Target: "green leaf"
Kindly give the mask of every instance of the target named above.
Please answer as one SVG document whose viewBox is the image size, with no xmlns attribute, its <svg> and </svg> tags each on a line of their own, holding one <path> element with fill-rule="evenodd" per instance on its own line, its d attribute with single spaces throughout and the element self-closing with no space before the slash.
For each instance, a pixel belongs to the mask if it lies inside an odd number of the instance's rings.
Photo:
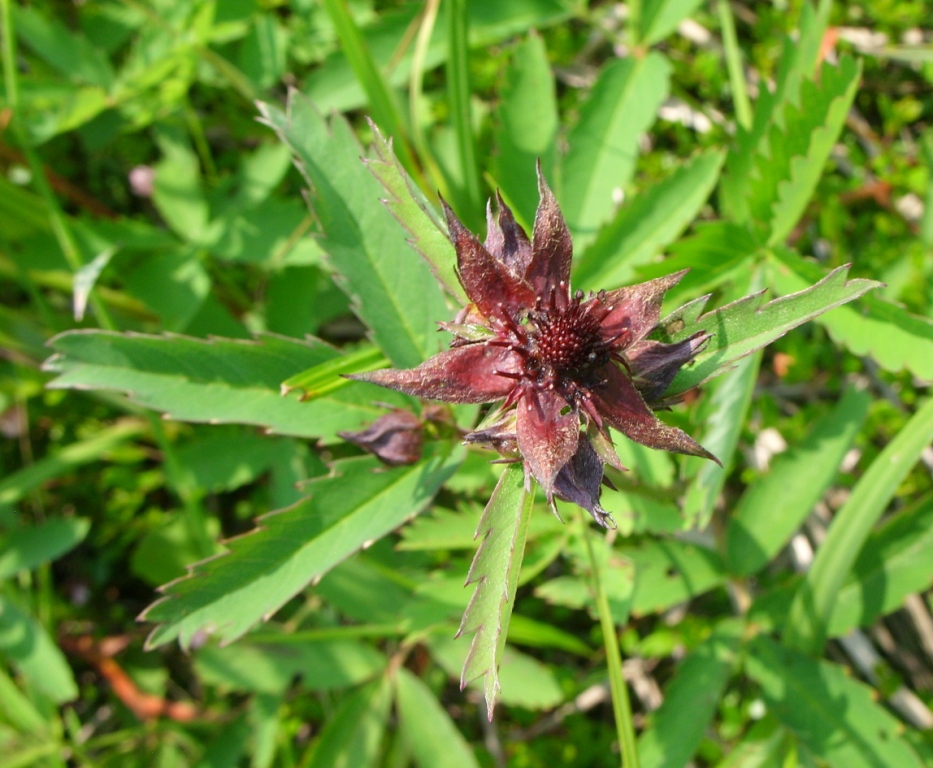
<svg viewBox="0 0 933 768">
<path fill-rule="evenodd" d="M 809 203 L 830 152 L 840 133 L 855 95 L 862 66 L 849 56 L 843 56 L 838 66 L 823 63 L 819 86 L 808 80 L 801 85 L 800 105 L 787 105 L 781 125 L 772 125 L 768 135 L 768 145 L 764 154 L 759 155 L 749 186 L 749 207 L 752 217 L 764 225 L 768 234 L 768 244 L 776 244 L 786 239 Z"/>
<path fill-rule="evenodd" d="M 769 127 L 774 125 L 782 126 L 785 106 L 797 102 L 802 80 L 812 77 L 823 38 L 826 20 L 818 18 L 810 4 L 805 3 L 802 9 L 797 37 L 785 36 L 781 59 L 773 90 L 764 87 L 759 90 L 751 127 L 737 126 L 736 137 L 727 160 L 727 168 L 721 186 L 721 200 L 724 211 L 739 223 L 746 223 L 750 217 L 749 204 L 753 172 L 758 156 L 763 153 Z"/>
<path fill-rule="evenodd" d="M 503 76 L 504 80 L 499 96 L 498 117 L 494 130 L 494 143 L 499 152 L 493 159 L 493 173 L 497 185 L 521 222 L 530 230 L 533 223 L 538 203 L 535 163 L 540 159 L 545 178 L 555 179 L 556 142 L 559 126 L 555 84 L 543 39 L 532 29 L 526 38 L 516 46 Z"/>
<path fill-rule="evenodd" d="M 682 503 L 683 527 L 704 529 L 709 523 L 717 500 L 723 488 L 751 404 L 760 369 L 762 354 L 761 349 L 741 360 L 709 388 L 713 390 L 701 406 L 704 427 L 701 435 L 697 438 L 704 447 L 723 462 L 723 467 L 711 461 L 690 457 L 685 462 L 684 472 L 691 479 Z"/>
<path fill-rule="evenodd" d="M 889 613 L 901 606 L 908 595 L 925 591 L 929 586 L 933 577 L 933 499 L 928 495 L 890 519 L 867 539 L 852 567 L 851 578 L 839 592 L 834 604 L 828 629 L 828 635 L 835 637 L 846 633 L 854 627 L 871 625 L 879 617 Z"/>
<path fill-rule="evenodd" d="M 703 0 L 647 0 L 643 3 L 640 21 L 640 44 L 644 46 L 650 46 L 666 37 L 674 31 L 680 23 L 690 16 L 701 4 Z"/>
<path fill-rule="evenodd" d="M 633 174 L 638 154 L 638 143 L 641 136 L 655 121 L 658 109 L 667 96 L 671 66 L 660 53 L 652 52 L 640 60 L 633 57 L 614 61 L 603 69 L 580 113 L 580 119 L 568 135 L 569 151 L 561 167 L 562 177 L 559 187 L 563 213 L 573 234 L 576 247 L 581 248 L 595 237 L 600 227 L 611 218 L 617 205 L 614 195 L 624 191 Z"/>
<path fill-rule="evenodd" d="M 162 130 L 156 136 L 163 158 L 154 166 L 155 176 L 152 199 L 162 217 L 172 230 L 187 242 L 195 244 L 201 242 L 205 235 L 209 217 L 209 208 L 203 192 L 199 159 L 180 132 Z"/>
<path fill-rule="evenodd" d="M 104 429 L 91 437 L 72 443 L 59 451 L 44 457 L 26 468 L 10 473 L 0 481 L 0 505 L 12 505 L 47 481 L 66 475 L 81 465 L 99 460 L 109 452 L 127 441 L 140 436 L 149 429 L 145 422 L 126 420 Z M 70 528 L 77 526 L 75 534 L 82 524 L 71 521 L 65 525 Z"/>
<path fill-rule="evenodd" d="M 303 400 L 308 400 L 328 394 L 352 383 L 346 376 L 389 366 L 388 362 L 378 348 L 367 346 L 355 352 L 351 352 L 319 364 L 286 379 L 281 386 L 283 395 L 297 389 L 301 392 Z"/>
<path fill-rule="evenodd" d="M 78 697 L 78 689 L 73 674 L 67 660 L 55 640 L 38 621 L 9 599 L 0 596 L 0 654 L 13 664 L 27 681 L 51 701 L 60 704 Z"/>
<path fill-rule="evenodd" d="M 700 316 L 705 298 L 690 303 L 662 321 L 659 339 L 670 342 L 680 341 L 701 330 L 714 334 L 709 344 L 697 356 L 693 364 L 679 371 L 667 393 L 670 398 L 682 393 L 717 375 L 734 364 L 740 358 L 770 343 L 792 329 L 830 309 L 857 298 L 878 285 L 875 281 L 861 279 L 845 280 L 849 269 L 845 266 L 836 269 L 810 288 L 763 304 L 763 293 L 755 294 Z"/>
<path fill-rule="evenodd" d="M 859 481 L 846 502 L 836 515 L 810 569 L 797 590 L 784 633 L 784 641 L 791 647 L 817 653 L 824 647 L 828 624 L 840 590 L 872 528 L 884 512 L 901 482 L 933 439 L 933 399 L 925 402 L 893 440 L 886 446 Z"/>
<path fill-rule="evenodd" d="M 923 764 L 911 747 L 901 738 L 902 724 L 874 701 L 875 693 L 871 688 L 848 677 L 840 667 L 803 656 L 760 635 L 748 644 L 749 653 L 745 664 L 748 675 L 760 685 L 763 698 L 769 710 L 816 756 L 833 768 L 880 768 L 885 765 L 903 768 L 920 768 Z"/>
<path fill-rule="evenodd" d="M 446 765 L 462 768 L 478 768 L 479 764 L 472 750 L 448 714 L 425 684 L 406 668 L 401 667 L 396 677 L 396 700 L 399 718 L 399 729 L 409 747 L 415 764 L 423 768 L 435 768 Z"/>
<path fill-rule="evenodd" d="M 784 758 L 788 750 L 788 743 L 792 738 L 772 714 L 753 723 L 741 739 L 731 746 L 727 757 L 717 764 L 714 768 L 785 768 Z"/>
<path fill-rule="evenodd" d="M 77 546 L 86 536 L 90 528 L 90 521 L 86 518 L 68 518 L 54 517 L 42 523 L 15 528 L 0 535 L 0 579 L 5 579 L 22 571 L 30 570 L 41 564 L 50 562 Z"/>
<path fill-rule="evenodd" d="M 714 187 L 724 158 L 722 153 L 713 151 L 697 155 L 661 181 L 636 195 L 630 203 L 622 207 L 610 223 L 600 229 L 595 240 L 582 254 L 576 266 L 575 285 L 585 290 L 596 290 L 627 284 L 633 281 L 636 268 L 646 264 L 678 237 L 697 215 Z M 677 270 L 673 267 L 664 274 Z"/>
<path fill-rule="evenodd" d="M 639 545 L 619 548 L 618 554 L 630 559 L 634 563 L 636 576 L 635 591 L 632 601 L 632 614 L 639 616 L 665 609 L 703 593 L 725 582 L 726 574 L 723 562 L 718 554 L 706 548 L 676 540 L 648 540 Z"/>
<path fill-rule="evenodd" d="M 320 341 L 302 341 L 267 335 L 253 341 L 214 339 L 209 341 L 177 336 L 124 335 L 106 332 L 74 331 L 59 335 L 48 342 L 58 353 L 46 362 L 46 369 L 60 374 L 48 385 L 52 388 L 97 389 L 124 392 L 132 401 L 182 421 L 253 424 L 277 433 L 335 441 L 337 431 L 354 430 L 383 414 L 385 410 L 371 402 L 372 395 L 362 387 L 348 387 L 330 396 L 305 403 L 294 397 L 281 397 L 280 383 L 300 371 L 337 358 L 340 353 Z M 387 391 L 379 396 L 389 404 L 406 404 L 410 401 Z"/>
<path fill-rule="evenodd" d="M 847 388 L 834 408 L 817 421 L 803 441 L 775 459 L 768 473 L 756 481 L 740 498 L 730 519 L 726 534 L 726 550 L 730 571 L 736 575 L 747 576 L 766 566 L 800 526 L 837 475 L 839 466 L 864 422 L 871 399 L 867 392 L 853 388 Z"/>
<path fill-rule="evenodd" d="M 672 682 L 666 689 L 661 707 L 651 715 L 650 723 L 638 739 L 639 767 L 644 768 L 680 768 L 690 763 L 718 708 L 721 696 L 736 664 L 742 627 L 738 622 L 728 621 L 718 624 L 710 637 L 697 646 L 679 665 Z"/>
<path fill-rule="evenodd" d="M 202 682 L 229 690 L 271 694 L 285 693 L 294 683 L 296 677 L 301 676 L 303 688 L 313 691 L 327 691 L 349 687 L 370 679 L 386 669 L 387 658 L 371 646 L 351 639 L 310 641 L 303 640 L 293 635 L 283 634 L 262 641 L 249 638 L 225 647 L 210 645 L 198 650 L 195 657 L 195 666 Z"/>
<path fill-rule="evenodd" d="M 275 15 L 270 13 L 262 13 L 253 18 L 249 30 L 240 47 L 238 59 L 239 69 L 254 82 L 259 89 L 265 89 L 276 85 L 286 70 L 289 40 L 286 31 L 279 23 Z"/>
<path fill-rule="evenodd" d="M 356 551 L 393 530 L 422 510 L 461 460 L 461 448 L 451 456 L 441 451 L 442 445 L 428 447 L 420 464 L 386 471 L 372 456 L 336 462 L 333 476 L 311 480 L 305 488 L 311 497 L 289 509 L 260 516 L 258 529 L 227 542 L 228 553 L 196 565 L 189 576 L 164 587 L 166 596 L 146 610 L 145 619 L 160 624 L 149 637 L 149 646 L 160 645 L 177 637 L 186 648 L 197 633 L 208 630 L 227 643 L 237 638 L 257 622 L 271 615 L 302 589 Z"/>
<path fill-rule="evenodd" d="M 906 369 L 922 380 L 933 380 L 933 320 L 912 314 L 902 307 L 872 296 L 868 296 L 859 302 L 858 309 L 846 307 L 820 318 L 819 322 L 828 330 L 832 338 L 858 356 L 871 355 L 884 369 L 896 373 Z M 799 255 L 787 249 L 775 249 L 778 263 L 773 277 L 776 288 L 782 293 L 797 291 L 821 271 L 819 267 L 802 259 Z"/>
<path fill-rule="evenodd" d="M 373 338 L 390 360 L 398 367 L 413 367 L 437 352 L 443 344 L 435 322 L 447 318 L 449 313 L 442 293 L 427 265 L 412 252 L 404 230 L 382 203 L 383 187 L 359 160 L 362 151 L 348 123 L 337 116 L 328 123 L 306 99 L 296 92 L 291 92 L 286 114 L 268 104 L 259 104 L 266 123 L 290 146 L 311 189 L 310 202 L 325 234 L 321 244 L 342 277 L 342 285 L 351 298 L 354 309 L 371 331 Z"/>
<path fill-rule="evenodd" d="M 522 561 L 529 518 L 533 504 L 533 495 L 524 492 L 524 475 L 520 464 L 506 466 L 488 503 L 475 535 L 481 541 L 467 579 L 467 584 L 476 583 L 476 589 L 462 620 L 458 634 L 475 633 L 461 676 L 461 688 L 480 676 L 484 677 L 484 693 L 490 721 L 500 688 L 499 668 L 505 643 Z"/>
<path fill-rule="evenodd" d="M 379 750 L 388 722 L 391 703 L 391 688 L 388 676 L 366 686 L 346 697 L 324 727 L 310 760 L 307 762 L 308 768 L 375 768 L 378 764 Z"/>
<path fill-rule="evenodd" d="M 461 182 L 462 196 L 470 218 L 479 214 L 482 206 L 475 134 L 470 108 L 471 98 L 468 57 L 468 3 L 464 0 L 448 0 L 444 3 L 446 12 L 448 43 L 448 55 L 446 64 L 447 100 L 457 151 L 458 161 L 455 175 Z"/>
<path fill-rule="evenodd" d="M 446 228 L 395 157 L 392 146 L 372 122 L 375 157 L 366 161 L 371 172 L 382 184 L 390 196 L 384 203 L 413 237 L 409 241 L 421 254 L 444 289 L 465 307 L 469 302 L 456 274 L 456 253 L 448 235 Z"/>
</svg>

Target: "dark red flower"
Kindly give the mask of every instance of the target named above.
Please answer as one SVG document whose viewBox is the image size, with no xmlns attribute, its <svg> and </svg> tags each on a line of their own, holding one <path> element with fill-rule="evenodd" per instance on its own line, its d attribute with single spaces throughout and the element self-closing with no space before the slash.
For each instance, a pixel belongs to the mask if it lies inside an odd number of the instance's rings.
<svg viewBox="0 0 933 768">
<path fill-rule="evenodd" d="M 399 466 L 416 463 L 421 457 L 423 424 L 420 419 L 410 412 L 403 409 L 393 408 L 390 412 L 380 417 L 366 429 L 356 432 L 337 432 L 340 437 L 375 455 L 382 462 L 390 466 Z"/>
<path fill-rule="evenodd" d="M 678 344 L 667 344 L 647 338 L 659 320 L 663 294 L 681 279 L 685 271 L 632 286 L 585 296 L 581 292 L 571 293 L 569 279 L 572 255 L 571 236 L 556 201 L 539 169 L 539 202 L 531 241 L 500 197 L 498 223 L 489 209 L 486 243 L 479 243 L 444 202 L 444 210 L 458 259 L 458 277 L 472 303 L 461 311 L 454 323 L 440 323 L 456 337 L 449 348 L 411 370 L 381 370 L 352 377 L 419 397 L 457 403 L 503 402 L 477 430 L 467 435 L 467 441 L 488 445 L 508 456 L 521 456 L 528 474 L 539 482 L 552 505 L 555 497 L 586 508 L 602 526 L 613 522 L 599 504 L 604 464 L 623 469 L 611 443 L 610 427 L 644 446 L 716 459 L 681 430 L 666 425 L 656 417 L 648 403 L 657 404 L 678 370 L 701 350 L 710 336 L 701 332 Z"/>
</svg>

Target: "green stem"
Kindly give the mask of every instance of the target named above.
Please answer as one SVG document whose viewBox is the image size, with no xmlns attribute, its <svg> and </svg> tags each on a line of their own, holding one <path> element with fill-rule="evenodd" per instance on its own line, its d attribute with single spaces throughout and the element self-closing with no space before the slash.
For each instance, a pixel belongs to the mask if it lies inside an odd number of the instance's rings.
<svg viewBox="0 0 933 768">
<path fill-rule="evenodd" d="M 584 519 L 584 538 L 592 571 L 593 585 L 606 654 L 614 716 L 620 747 L 623 768 L 638 768 L 638 758 L 631 706 L 626 683 L 623 676 L 622 662 L 615 625 L 607 596 L 601 586 L 600 569 L 591 540 L 592 533 Z"/>
<path fill-rule="evenodd" d="M 627 29 L 628 31 L 629 44 L 632 49 L 636 48 L 639 44 L 641 40 L 640 32 L 642 13 L 642 4 L 641 0 L 629 0 L 628 5 Z"/>
</svg>

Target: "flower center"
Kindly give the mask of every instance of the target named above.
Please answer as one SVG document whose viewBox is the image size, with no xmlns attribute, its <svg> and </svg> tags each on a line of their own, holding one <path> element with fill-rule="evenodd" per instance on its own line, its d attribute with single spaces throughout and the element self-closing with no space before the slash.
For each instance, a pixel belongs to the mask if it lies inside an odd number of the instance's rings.
<svg viewBox="0 0 933 768">
<path fill-rule="evenodd" d="M 532 343 L 532 355 L 536 358 L 542 369 L 556 378 L 574 377 L 593 367 L 605 363 L 608 358 L 608 351 L 600 336 L 600 324 L 598 319 L 588 312 L 588 308 L 575 299 L 562 310 L 551 309 L 544 312 L 532 312 L 529 317 L 529 336 Z"/>
</svg>

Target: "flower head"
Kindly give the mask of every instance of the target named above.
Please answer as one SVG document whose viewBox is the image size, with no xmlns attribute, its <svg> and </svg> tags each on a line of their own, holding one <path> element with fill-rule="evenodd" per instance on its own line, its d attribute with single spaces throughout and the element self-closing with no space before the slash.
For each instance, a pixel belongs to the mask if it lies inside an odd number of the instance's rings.
<svg viewBox="0 0 933 768">
<path fill-rule="evenodd" d="M 522 457 L 527 476 L 537 479 L 552 506 L 555 497 L 587 509 L 602 526 L 613 522 L 599 504 L 604 464 L 623 470 L 612 444 L 609 427 L 643 446 L 716 459 L 681 430 L 666 425 L 656 417 L 649 404 L 657 404 L 679 369 L 703 348 L 710 336 L 702 332 L 674 345 L 647 338 L 659 320 L 664 293 L 681 279 L 685 271 L 640 284 L 589 295 L 570 292 L 571 237 L 558 205 L 538 167 L 540 200 L 530 240 L 500 196 L 498 222 L 487 208 L 488 233 L 482 244 L 443 203 L 450 235 L 457 253 L 459 279 L 471 302 L 452 323 L 439 324 L 455 335 L 449 348 L 411 370 L 381 370 L 352 377 L 419 397 L 457 403 L 503 402 L 466 441 L 487 445 L 507 456 Z"/>
</svg>

